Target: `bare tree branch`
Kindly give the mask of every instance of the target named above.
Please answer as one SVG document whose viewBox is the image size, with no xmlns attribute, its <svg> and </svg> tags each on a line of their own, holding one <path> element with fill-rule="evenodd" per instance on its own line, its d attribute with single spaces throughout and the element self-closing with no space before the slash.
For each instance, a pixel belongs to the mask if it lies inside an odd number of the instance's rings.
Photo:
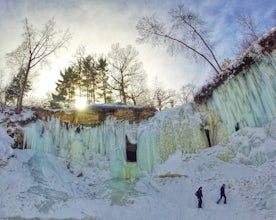
<svg viewBox="0 0 276 220">
<path fill-rule="evenodd" d="M 140 76 L 144 77 L 144 72 L 142 64 L 138 59 L 138 51 L 130 45 L 129 45 L 124 48 L 120 47 L 119 43 L 112 45 L 112 51 L 108 54 L 109 60 L 109 64 L 111 67 L 110 75 L 113 80 L 112 88 L 118 91 L 122 102 L 127 105 L 127 100 L 131 95 L 128 94 L 130 89 L 132 85 L 136 85 L 137 80 Z M 131 97 L 134 97 L 133 93 Z"/>
<path fill-rule="evenodd" d="M 221 69 L 220 65 L 217 60 L 216 56 L 215 56 L 211 47 L 203 37 L 203 35 L 197 29 L 205 23 L 200 19 L 198 15 L 191 11 L 186 9 L 185 8 L 183 4 L 176 6 L 176 9 L 172 9 L 170 12 L 170 14 L 172 18 L 175 23 L 174 27 L 180 27 L 184 25 L 184 29 L 186 24 L 189 28 L 191 28 L 193 34 L 197 35 L 201 41 L 205 46 L 210 53 L 214 60 L 216 64 L 220 71 L 221 71 Z"/>
<path fill-rule="evenodd" d="M 251 44 L 259 38 L 258 29 L 258 27 L 254 19 L 250 15 L 238 14 L 237 17 L 238 24 L 240 25 L 241 33 L 242 34 L 241 45 L 241 52 L 251 46 Z"/>
<path fill-rule="evenodd" d="M 23 41 L 19 47 L 7 55 L 8 62 L 14 66 L 16 66 L 20 69 L 24 69 L 24 73 L 23 86 L 18 97 L 16 113 L 20 113 L 22 109 L 22 103 L 24 92 L 24 88 L 26 87 L 29 75 L 33 68 L 42 63 L 47 63 L 47 58 L 65 45 L 70 39 L 70 34 L 68 30 L 62 33 L 58 33 L 56 30 L 55 23 L 53 19 L 49 20 L 45 25 L 43 30 L 39 32 L 31 26 L 26 18 L 23 22 L 23 30 L 24 28 L 23 37 Z"/>
<path fill-rule="evenodd" d="M 176 50 L 178 48 L 186 52 L 191 52 L 195 55 L 199 56 L 205 61 L 214 69 L 217 74 L 222 70 L 213 51 L 210 45 L 208 44 L 206 39 L 203 35 L 203 31 L 200 31 L 200 27 L 204 24 L 200 18 L 194 13 L 190 11 L 185 9 L 183 5 L 180 5 L 176 8 L 171 10 L 169 14 L 170 14 L 172 22 L 169 29 L 167 29 L 165 24 L 161 22 L 155 15 L 148 17 L 142 17 L 138 22 L 136 28 L 140 36 L 137 40 L 137 42 L 142 43 L 150 43 L 155 46 L 167 44 L 170 49 Z M 209 54 L 210 58 L 206 55 Z"/>
</svg>

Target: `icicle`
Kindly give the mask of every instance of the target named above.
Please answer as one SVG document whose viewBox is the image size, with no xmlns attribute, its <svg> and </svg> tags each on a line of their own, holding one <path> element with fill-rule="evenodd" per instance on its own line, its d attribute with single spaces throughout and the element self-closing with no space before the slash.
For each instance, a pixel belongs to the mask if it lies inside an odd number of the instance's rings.
<svg viewBox="0 0 276 220">
<path fill-rule="evenodd" d="M 142 132 L 139 137 L 138 139 L 137 150 L 137 159 L 138 167 L 143 171 L 148 173 L 152 172 L 156 165 L 158 164 L 159 160 L 159 148 L 158 150 L 159 143 L 156 134 L 156 133 L 157 132 L 145 130 L 147 131 Z"/>
<path fill-rule="evenodd" d="M 208 107 L 219 115 L 220 117 L 227 126 L 228 131 L 230 135 L 234 131 L 237 124 L 242 127 L 250 126 L 251 127 L 256 127 L 263 126 L 276 117 L 276 52 L 271 53 L 273 54 L 263 56 L 261 61 L 257 62 L 248 69 L 245 70 L 223 85 L 214 90 L 212 97 L 208 101 Z"/>
</svg>

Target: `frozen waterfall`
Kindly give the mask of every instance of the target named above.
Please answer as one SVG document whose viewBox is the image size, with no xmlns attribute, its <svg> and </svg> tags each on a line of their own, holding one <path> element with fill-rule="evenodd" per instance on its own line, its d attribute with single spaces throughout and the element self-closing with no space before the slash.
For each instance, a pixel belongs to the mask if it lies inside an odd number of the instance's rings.
<svg viewBox="0 0 276 220">
<path fill-rule="evenodd" d="M 137 144 L 137 137 L 140 136 L 139 139 L 138 148 L 145 149 L 145 147 L 151 148 L 152 153 L 150 157 L 147 154 L 148 160 L 159 157 L 157 149 L 156 142 L 151 141 L 149 146 L 143 139 L 148 140 L 152 134 L 143 133 L 141 136 L 139 133 L 138 124 L 131 124 L 127 121 L 117 121 L 113 119 L 108 119 L 102 125 L 95 127 L 72 127 L 65 122 L 62 124 L 59 119 L 54 118 L 47 122 L 39 120 L 35 123 L 28 125 L 24 130 L 24 144 L 27 148 L 31 148 L 37 155 L 50 154 L 65 158 L 67 162 L 67 166 L 73 171 L 84 166 L 88 166 L 99 169 L 109 169 L 113 178 L 134 178 L 138 177 L 143 173 L 147 173 L 153 171 L 153 166 L 150 164 L 142 164 L 145 160 L 138 159 L 137 162 L 127 162 L 126 149 L 126 136 L 133 144 Z M 148 153 L 140 150 L 136 153 L 138 158 L 145 158 L 143 154 Z M 141 141 L 145 146 L 139 146 Z"/>
<path fill-rule="evenodd" d="M 261 59 L 254 64 L 248 69 L 242 71 L 242 72 L 230 79 L 213 91 L 212 98 L 208 99 L 207 105 L 209 109 L 214 111 L 222 120 L 227 127 L 229 135 L 234 132 L 236 126 L 245 127 L 258 127 L 263 126 L 272 120 L 276 117 L 276 50 L 270 54 L 263 55 Z"/>
<path fill-rule="evenodd" d="M 34 123 L 30 124 L 24 128 L 24 146 L 34 151 L 36 155 L 41 157 L 46 154 L 51 154 L 65 159 L 69 169 L 80 176 L 82 167 L 87 166 L 93 169 L 98 169 L 110 171 L 112 178 L 124 178 L 128 179 L 135 178 L 152 173 L 157 165 L 165 161 L 169 156 L 178 150 L 184 153 L 195 152 L 200 148 L 208 146 L 206 137 L 201 127 L 202 118 L 207 112 L 196 112 L 190 104 L 166 111 L 158 112 L 157 116 L 138 124 L 128 122 L 124 120 L 120 121 L 113 118 L 109 118 L 101 125 L 94 127 L 74 127 L 66 122 L 62 122 L 56 118 L 46 121 L 38 120 Z M 126 150 L 127 147 L 126 138 L 136 147 L 136 161 L 128 160 Z"/>
</svg>

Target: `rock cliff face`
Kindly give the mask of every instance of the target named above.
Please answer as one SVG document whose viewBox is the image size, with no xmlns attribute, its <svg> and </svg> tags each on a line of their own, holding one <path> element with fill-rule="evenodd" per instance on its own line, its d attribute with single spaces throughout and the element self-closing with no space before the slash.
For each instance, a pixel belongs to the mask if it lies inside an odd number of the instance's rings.
<svg viewBox="0 0 276 220">
<path fill-rule="evenodd" d="M 94 127 L 102 125 L 108 118 L 112 118 L 119 121 L 126 121 L 131 124 L 132 123 L 138 123 L 144 120 L 146 120 L 153 116 L 157 110 L 152 107 L 133 107 L 121 105 L 94 105 L 96 106 L 91 106 L 83 110 L 54 110 L 38 107 L 31 107 L 32 113 L 24 117 L 24 111 L 31 110 L 28 108 L 23 108 L 22 116 L 18 115 L 16 117 L 14 110 L 11 109 L 6 112 L 6 118 L 1 119 L 1 125 L 7 128 L 8 135 L 13 138 L 14 141 L 12 145 L 13 148 L 24 149 L 24 136 L 23 131 L 25 126 L 35 122 L 39 119 L 46 122 L 51 120 L 53 118 L 59 119 L 62 124 L 66 126 L 80 127 L 78 126 L 87 127 Z"/>
<path fill-rule="evenodd" d="M 69 122 L 71 125 L 76 126 L 80 125 L 93 127 L 102 124 L 108 117 L 112 117 L 118 120 L 125 120 L 131 123 L 135 122 L 137 123 L 141 121 L 146 120 L 155 115 L 156 109 L 152 107 L 139 107 L 119 106 L 121 105 L 115 106 L 110 106 L 103 105 L 99 106 L 95 106 L 89 107 L 83 110 L 55 110 L 55 111 L 43 108 L 35 108 L 37 107 L 32 108 L 37 119 L 49 121 L 52 117 L 59 118 L 63 122 Z"/>
</svg>

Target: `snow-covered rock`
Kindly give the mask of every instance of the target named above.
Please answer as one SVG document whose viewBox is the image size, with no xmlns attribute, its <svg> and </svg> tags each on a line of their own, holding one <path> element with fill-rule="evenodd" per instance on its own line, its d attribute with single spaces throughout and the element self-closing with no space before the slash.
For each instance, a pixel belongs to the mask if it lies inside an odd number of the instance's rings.
<svg viewBox="0 0 276 220">
<path fill-rule="evenodd" d="M 14 155 L 14 152 L 12 148 L 11 147 L 13 143 L 13 139 L 9 136 L 8 137 L 7 132 L 5 128 L 0 127 L 0 161 L 0 166 L 1 166 L 5 165 L 8 161 L 8 159 Z"/>
</svg>

